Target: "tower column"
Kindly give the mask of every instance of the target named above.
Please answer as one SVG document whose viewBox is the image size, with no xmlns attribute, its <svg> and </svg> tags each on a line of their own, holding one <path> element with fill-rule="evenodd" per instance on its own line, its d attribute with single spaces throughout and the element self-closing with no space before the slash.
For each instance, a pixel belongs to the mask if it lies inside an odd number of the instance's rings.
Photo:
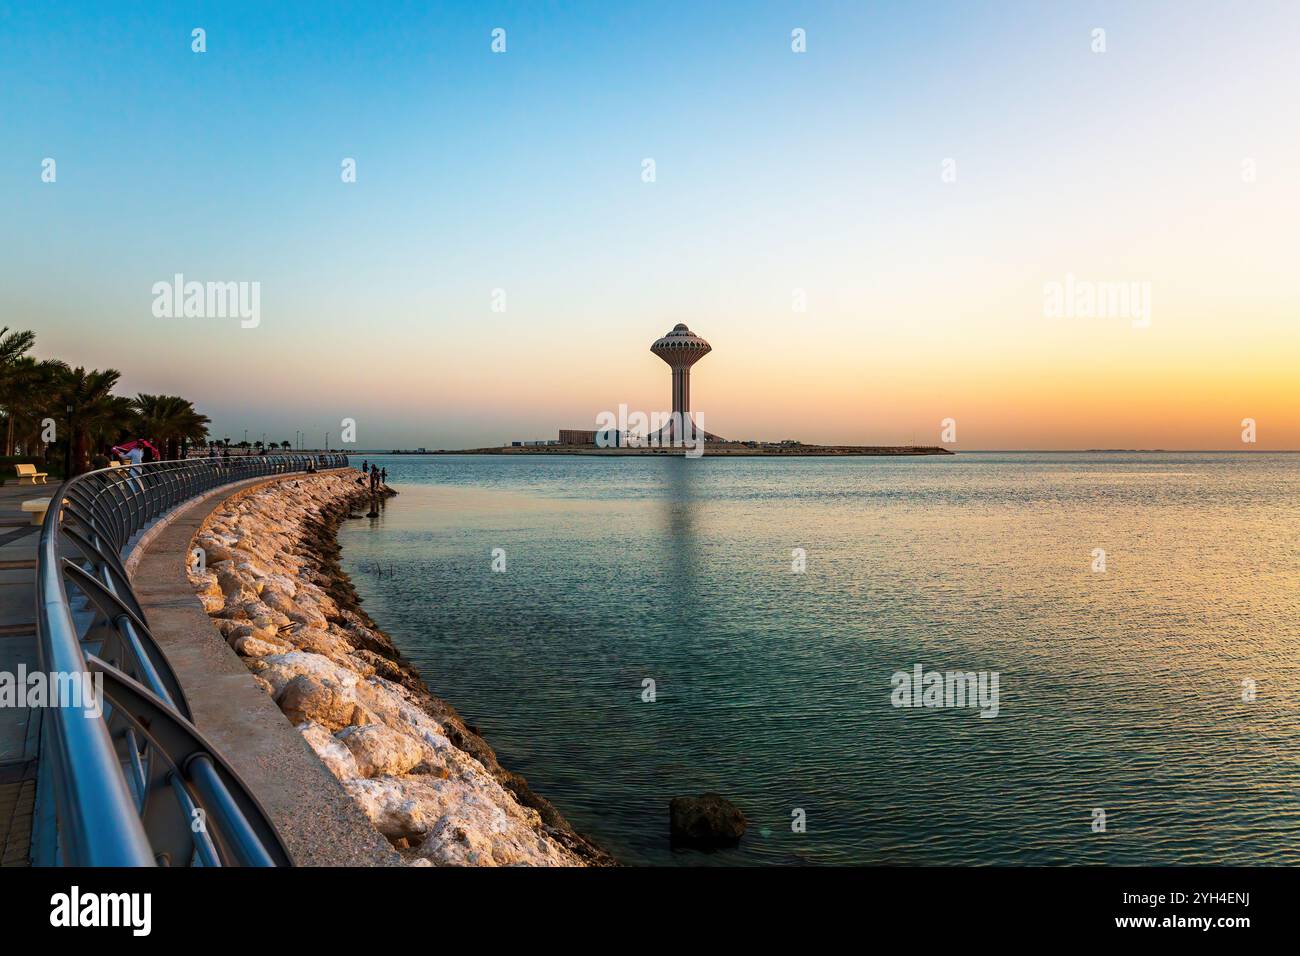
<svg viewBox="0 0 1300 956">
<path fill-rule="evenodd" d="M 689 380 L 690 372 L 689 367 L 673 367 L 672 372 L 672 412 L 684 415 L 689 412 Z"/>
</svg>

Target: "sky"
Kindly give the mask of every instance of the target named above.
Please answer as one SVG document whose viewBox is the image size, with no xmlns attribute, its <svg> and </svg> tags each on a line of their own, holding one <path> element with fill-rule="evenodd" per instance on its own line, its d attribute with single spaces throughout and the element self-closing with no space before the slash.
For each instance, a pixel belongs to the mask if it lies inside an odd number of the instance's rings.
<svg viewBox="0 0 1300 956">
<path fill-rule="evenodd" d="M 1300 123 L 1300 6 L 1293 2 L 554 3 L 0 3 L 0 324 L 37 331 L 37 355 L 123 372 L 121 392 L 182 393 L 212 418 L 215 437 L 337 442 L 343 419 L 355 420 L 357 448 L 452 448 L 554 437 L 558 428 L 593 428 L 600 411 L 668 409 L 669 372 L 648 345 L 681 321 L 714 346 L 692 375 L 692 405 L 722 437 L 865 444 L 940 443 L 944 419 L 955 421 L 955 450 L 1029 448 L 1300 449 Z M 257 325 L 230 315 L 158 315 L 155 287 L 179 273 L 188 281 L 259 283 Z M 1150 309 L 1087 306 L 1089 292 L 1124 287 Z M 1050 289 L 1069 287 L 1078 308 L 1052 310 Z M 1254 420 L 1257 442 L 1242 443 L 1243 419 Z"/>
</svg>

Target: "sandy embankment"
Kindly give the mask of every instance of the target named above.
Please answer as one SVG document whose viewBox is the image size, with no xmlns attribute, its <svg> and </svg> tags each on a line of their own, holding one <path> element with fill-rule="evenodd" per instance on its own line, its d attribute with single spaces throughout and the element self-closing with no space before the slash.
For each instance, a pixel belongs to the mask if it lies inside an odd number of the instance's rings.
<svg viewBox="0 0 1300 956">
<path fill-rule="evenodd" d="M 401 658 L 390 640 L 361 609 L 352 585 L 337 564 L 336 528 L 351 510 L 368 510 L 368 493 L 356 483 L 359 471 L 288 479 L 258 487 L 230 499 L 206 521 L 194 540 L 206 553 L 206 570 L 190 569 L 190 579 L 215 625 L 347 792 L 408 862 L 417 865 L 603 865 L 614 860 L 576 833 L 550 803 L 530 792 L 524 779 L 501 768 L 491 748 L 462 721 L 451 706 L 431 694 L 413 667 Z"/>
</svg>

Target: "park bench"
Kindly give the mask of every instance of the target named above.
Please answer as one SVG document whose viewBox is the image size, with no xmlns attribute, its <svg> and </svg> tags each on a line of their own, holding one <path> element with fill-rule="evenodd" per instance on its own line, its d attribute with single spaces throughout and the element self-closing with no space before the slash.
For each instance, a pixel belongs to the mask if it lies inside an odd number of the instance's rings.
<svg viewBox="0 0 1300 956">
<path fill-rule="evenodd" d="M 43 485 L 48 477 L 47 473 L 37 471 L 35 465 L 31 464 L 21 464 L 15 464 L 15 466 L 20 485 L 25 484 L 36 484 L 38 478 Z"/>
</svg>

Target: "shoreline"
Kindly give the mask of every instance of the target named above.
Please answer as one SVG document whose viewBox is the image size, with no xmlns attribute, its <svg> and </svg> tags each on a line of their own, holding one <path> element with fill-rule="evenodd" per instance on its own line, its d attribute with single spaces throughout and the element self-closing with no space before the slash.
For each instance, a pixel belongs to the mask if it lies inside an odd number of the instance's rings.
<svg viewBox="0 0 1300 956">
<path fill-rule="evenodd" d="M 752 447 L 739 443 L 706 443 L 702 455 L 690 456 L 689 450 L 681 447 L 617 447 L 601 448 L 594 446 L 557 445 L 508 446 L 452 450 L 441 449 L 420 454 L 435 455 L 546 455 L 608 457 L 665 456 L 710 457 L 910 457 L 956 455 L 952 450 L 937 446 L 827 446 L 801 445 L 764 447 Z"/>
<path fill-rule="evenodd" d="M 189 578 L 212 622 L 341 786 L 409 865 L 518 865 L 609 866 L 618 861 L 576 831 L 548 800 L 532 791 L 525 779 L 501 766 L 491 746 L 446 701 L 436 696 L 386 633 L 365 613 L 353 584 L 339 564 L 338 528 L 354 511 L 370 506 L 370 492 L 355 483 L 360 473 L 353 470 L 262 485 L 224 501 L 201 526 L 193 541 L 209 556 L 204 569 L 189 568 Z"/>
</svg>

